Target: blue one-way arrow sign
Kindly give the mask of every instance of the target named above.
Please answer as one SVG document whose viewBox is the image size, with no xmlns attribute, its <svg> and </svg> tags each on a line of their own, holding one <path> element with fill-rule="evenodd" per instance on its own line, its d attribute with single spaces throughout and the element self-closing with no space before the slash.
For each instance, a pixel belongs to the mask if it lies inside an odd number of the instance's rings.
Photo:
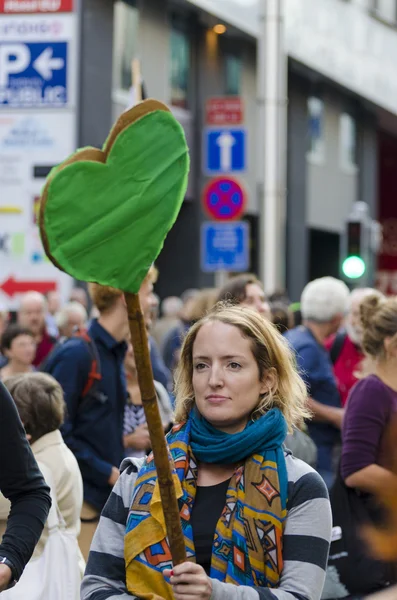
<svg viewBox="0 0 397 600">
<path fill-rule="evenodd" d="M 240 173 L 246 170 L 246 129 L 206 129 L 204 141 L 204 172 L 210 175 L 222 173 Z"/>
</svg>

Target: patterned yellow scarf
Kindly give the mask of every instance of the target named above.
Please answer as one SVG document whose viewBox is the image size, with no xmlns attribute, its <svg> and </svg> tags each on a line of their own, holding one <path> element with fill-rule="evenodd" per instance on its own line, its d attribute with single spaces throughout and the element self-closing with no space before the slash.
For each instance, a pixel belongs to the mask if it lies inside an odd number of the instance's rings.
<svg viewBox="0 0 397 600">
<path fill-rule="evenodd" d="M 282 540 L 284 524 L 286 517 L 286 495 L 285 458 L 280 444 L 280 448 L 251 456 L 233 475 L 227 492 L 225 506 L 215 532 L 212 554 L 211 577 L 231 584 L 264 587 L 277 587 L 283 566 L 282 553 Z M 128 591 L 139 598 L 150 600 L 173 600 L 172 588 L 161 572 L 172 567 L 172 559 L 166 537 L 166 530 L 153 458 L 150 455 L 138 475 L 126 527 L 125 546 L 126 580 Z M 195 562 L 195 553 L 190 516 L 196 493 L 197 473 L 196 462 L 190 447 L 190 421 L 182 425 L 175 426 L 168 437 L 168 444 L 174 464 L 174 481 L 179 501 L 181 521 L 186 544 L 187 559 Z"/>
</svg>

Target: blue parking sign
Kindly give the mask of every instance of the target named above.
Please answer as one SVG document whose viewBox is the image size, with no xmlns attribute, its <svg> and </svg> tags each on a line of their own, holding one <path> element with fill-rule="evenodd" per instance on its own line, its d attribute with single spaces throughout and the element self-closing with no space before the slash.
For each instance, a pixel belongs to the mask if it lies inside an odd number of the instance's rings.
<svg viewBox="0 0 397 600">
<path fill-rule="evenodd" d="M 67 74 L 68 46 L 67 42 L 18 42 L 10 43 L 0 43 L 0 105 L 14 108 L 35 107 L 43 107 L 50 108 L 63 107 L 68 103 L 67 82 Z"/>
<path fill-rule="evenodd" d="M 249 244 L 250 240 L 248 223 L 239 221 L 225 223 L 223 222 L 207 222 L 202 225 L 201 232 L 201 267 L 204 272 L 231 271 L 245 271 L 249 270 Z"/>
<path fill-rule="evenodd" d="M 229 173 L 240 173 L 246 170 L 246 129 L 212 129 L 210 128 L 205 130 L 204 143 L 204 171 L 206 174 Z"/>
</svg>

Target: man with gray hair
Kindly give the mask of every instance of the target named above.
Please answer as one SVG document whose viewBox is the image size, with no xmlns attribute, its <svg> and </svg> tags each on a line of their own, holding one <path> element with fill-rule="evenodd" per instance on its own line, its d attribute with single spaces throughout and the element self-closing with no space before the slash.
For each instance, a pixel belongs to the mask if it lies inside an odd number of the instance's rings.
<svg viewBox="0 0 397 600">
<path fill-rule="evenodd" d="M 324 277 L 311 282 L 304 288 L 301 298 L 302 325 L 291 330 L 285 335 L 295 352 L 300 372 L 307 385 L 309 397 L 309 406 L 313 413 L 313 420 L 308 424 L 309 432 L 317 447 L 318 455 L 317 468 L 328 486 L 332 485 L 334 476 L 333 469 L 333 460 L 334 450 L 340 441 L 340 429 L 342 424 L 343 414 L 340 397 L 328 352 L 324 346 L 325 340 L 339 329 L 344 318 L 346 303 L 349 296 L 349 289 L 343 282 L 332 277 Z"/>
<path fill-rule="evenodd" d="M 366 296 L 377 294 L 382 298 L 382 294 L 373 288 L 356 288 L 351 293 L 347 301 L 345 322 L 343 327 L 326 341 L 325 346 L 329 351 L 341 399 L 342 406 L 344 407 L 347 401 L 350 390 L 358 380 L 357 376 L 364 358 L 364 354 L 361 348 L 362 334 L 362 328 L 360 314 L 360 305 Z"/>
<path fill-rule="evenodd" d="M 82 329 L 86 327 L 87 319 L 87 312 L 83 305 L 76 301 L 71 301 L 62 307 L 60 311 L 56 315 L 56 323 L 61 337 L 68 338 L 72 337 L 73 333 L 76 329 Z"/>
</svg>

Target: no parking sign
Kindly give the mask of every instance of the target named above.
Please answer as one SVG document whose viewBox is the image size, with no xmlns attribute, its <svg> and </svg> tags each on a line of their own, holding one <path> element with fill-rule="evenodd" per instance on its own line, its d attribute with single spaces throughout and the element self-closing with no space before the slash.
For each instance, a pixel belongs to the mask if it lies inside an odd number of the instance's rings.
<svg viewBox="0 0 397 600">
<path fill-rule="evenodd" d="M 236 220 L 240 218 L 244 212 L 247 198 L 246 192 L 240 182 L 231 177 L 218 177 L 211 180 L 207 185 L 204 190 L 202 198 L 203 206 L 206 212 L 212 219 L 221 221 Z"/>
</svg>

